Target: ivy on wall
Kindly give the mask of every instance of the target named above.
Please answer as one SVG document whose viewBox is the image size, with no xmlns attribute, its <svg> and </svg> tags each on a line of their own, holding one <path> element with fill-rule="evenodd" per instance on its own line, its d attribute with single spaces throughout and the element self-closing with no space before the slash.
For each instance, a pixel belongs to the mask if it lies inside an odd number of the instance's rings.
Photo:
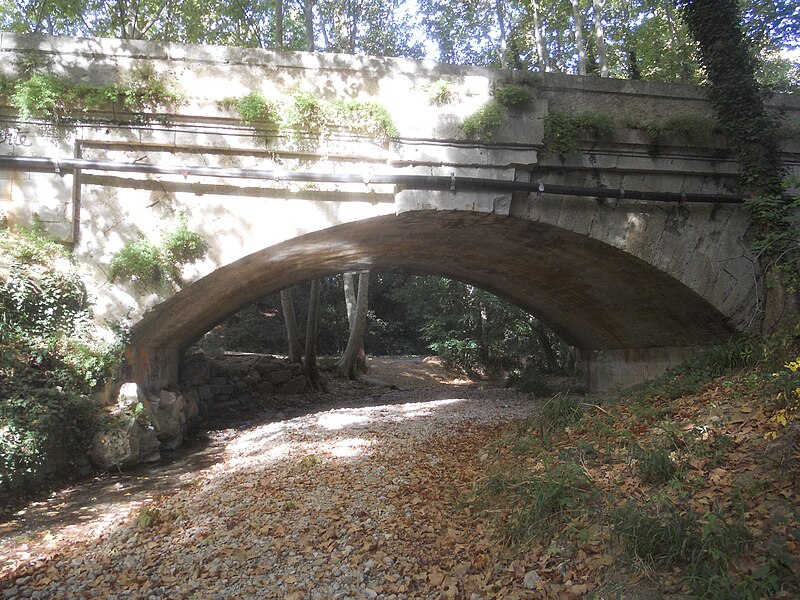
<svg viewBox="0 0 800 600">
<path fill-rule="evenodd" d="M 708 80 L 707 95 L 716 113 L 719 124 L 739 162 L 741 179 L 755 197 L 748 204 L 756 231 L 755 247 L 768 271 L 774 266 L 780 274 L 783 287 L 789 292 L 796 292 L 800 286 L 800 229 L 797 214 L 800 204 L 797 198 L 788 199 L 783 196 L 785 173 L 781 162 L 778 127 L 765 109 L 762 92 L 755 78 L 756 65 L 741 27 L 741 14 L 736 0 L 677 0 L 690 32 L 698 44 L 700 61 L 706 71 Z"/>
</svg>

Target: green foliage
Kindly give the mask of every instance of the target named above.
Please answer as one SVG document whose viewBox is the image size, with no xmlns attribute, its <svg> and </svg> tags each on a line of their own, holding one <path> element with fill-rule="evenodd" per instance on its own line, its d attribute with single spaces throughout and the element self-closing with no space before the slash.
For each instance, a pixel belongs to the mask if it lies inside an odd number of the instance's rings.
<svg viewBox="0 0 800 600">
<path fill-rule="evenodd" d="M 152 65 L 146 64 L 133 70 L 128 84 L 97 86 L 74 83 L 68 79 L 40 73 L 33 73 L 30 77 L 17 80 L 13 84 L 13 91 L 8 91 L 11 84 L 8 80 L 3 85 L 4 95 L 10 95 L 11 103 L 19 112 L 22 119 L 41 118 L 56 122 L 64 121 L 70 113 L 94 110 L 123 110 L 136 113 L 154 113 L 161 107 L 171 105 L 181 100 L 181 95 L 170 89 L 168 85 L 154 73 Z"/>
<path fill-rule="evenodd" d="M 746 205 L 760 233 L 753 244 L 753 249 L 762 259 L 767 268 L 767 275 L 778 274 L 786 287 L 787 292 L 792 293 L 800 291 L 800 196 L 795 195 L 788 200 L 780 195 L 758 196 L 747 201 Z M 800 183 L 795 177 L 785 179 L 784 188 L 798 187 Z M 768 285 L 775 285 L 775 281 L 767 280 Z M 774 273 L 769 272 L 774 266 Z"/>
<path fill-rule="evenodd" d="M 577 514 L 585 514 L 589 509 L 589 505 L 596 496 L 596 489 L 582 468 L 577 464 L 569 462 L 552 466 L 540 472 L 527 472 L 516 478 L 508 479 L 499 474 L 489 479 L 476 492 L 478 498 L 483 497 L 485 501 L 498 501 L 509 502 L 512 506 L 501 531 L 506 542 L 513 545 L 522 544 L 537 536 L 546 540 L 553 535 L 558 528 Z"/>
<path fill-rule="evenodd" d="M 112 376 L 121 361 L 126 338 L 120 332 L 115 343 L 103 342 L 91 320 L 91 308 L 83 283 L 63 246 L 46 237 L 39 226 L 29 229 L 0 229 L 0 259 L 10 267 L 0 283 L 0 443 L 0 490 L 15 488 L 31 482 L 41 475 L 49 455 L 65 456 L 84 451 L 93 433 L 96 421 L 93 402 L 85 395 L 94 390 Z"/>
<path fill-rule="evenodd" d="M 161 245 L 157 246 L 144 237 L 127 243 L 112 259 L 108 274 L 109 282 L 113 283 L 123 279 L 148 285 L 162 285 L 169 281 L 180 282 L 180 268 L 204 257 L 209 247 L 198 233 L 189 231 L 183 219 L 176 228 L 163 232 Z"/>
<path fill-rule="evenodd" d="M 497 100 L 490 100 L 483 105 L 471 115 L 465 118 L 461 126 L 464 135 L 469 139 L 487 142 L 492 140 L 506 119 L 506 110 Z"/>
<path fill-rule="evenodd" d="M 614 119 L 608 114 L 595 111 L 585 111 L 575 118 L 579 129 L 596 137 L 611 137 L 614 127 Z"/>
<path fill-rule="evenodd" d="M 332 120 L 334 124 L 347 130 L 372 136 L 381 141 L 400 135 L 397 130 L 387 109 L 379 103 L 371 101 L 349 100 L 336 100 L 331 104 Z"/>
<path fill-rule="evenodd" d="M 549 154 L 553 153 L 561 155 L 574 154 L 579 151 L 579 139 L 584 135 L 588 134 L 597 137 L 609 137 L 613 132 L 614 123 L 612 118 L 608 115 L 594 111 L 587 111 L 575 116 L 570 116 L 557 112 L 552 112 L 545 116 L 544 123 L 543 154 Z"/>
<path fill-rule="evenodd" d="M 175 229 L 165 231 L 162 235 L 162 240 L 160 251 L 162 263 L 169 274 L 175 278 L 179 266 L 197 261 L 204 257 L 208 249 L 208 245 L 199 233 L 188 230 L 185 220 L 182 219 Z"/>
<path fill-rule="evenodd" d="M 18 385 L 12 390 L 4 389 L 0 402 L 0 490 L 9 490 L 23 485 L 41 473 L 49 454 L 58 453 L 63 454 L 71 449 L 82 449 L 88 445 L 95 430 L 97 419 L 93 403 L 85 396 L 46 387 L 25 387 Z"/>
<path fill-rule="evenodd" d="M 717 124 L 711 119 L 696 115 L 688 114 L 684 115 L 675 115 L 663 122 L 649 122 L 645 127 L 648 135 L 651 155 L 657 155 L 662 151 L 662 147 L 669 141 L 687 143 L 702 146 L 707 146 L 711 144 L 718 129 Z"/>
<path fill-rule="evenodd" d="M 5 75 L 0 74 L 0 100 L 8 101 L 11 97 L 14 92 L 15 82 L 12 78 Z"/>
<path fill-rule="evenodd" d="M 538 428 L 543 439 L 549 438 L 552 434 L 562 431 L 566 428 L 579 422 L 583 415 L 583 406 L 581 401 L 573 396 L 563 393 L 558 393 L 551 398 L 541 406 L 535 420 Z"/>
<path fill-rule="evenodd" d="M 111 261 L 108 276 L 109 282 L 114 283 L 124 279 L 148 284 L 162 284 L 166 278 L 159 248 L 144 237 L 125 244 L 121 250 L 114 255 Z"/>
<path fill-rule="evenodd" d="M 450 81 L 444 79 L 440 79 L 428 86 L 428 103 L 431 105 L 440 107 L 450 104 L 455 101 L 456 96 L 453 85 Z"/>
<path fill-rule="evenodd" d="M 311 92 L 299 90 L 293 93 L 291 103 L 284 115 L 283 125 L 287 128 L 296 130 L 313 131 L 319 131 L 324 127 L 327 117 L 325 107 L 323 101 Z"/>
<path fill-rule="evenodd" d="M 652 484 L 663 484 L 670 480 L 677 473 L 677 468 L 672 459 L 669 451 L 662 448 L 654 448 L 646 450 L 638 449 L 635 453 L 637 460 L 636 467 L 642 482 Z"/>
<path fill-rule="evenodd" d="M 532 96 L 531 92 L 527 89 L 520 86 L 510 85 L 505 85 L 494 90 L 493 95 L 496 101 L 501 105 L 507 108 L 521 108 L 530 103 Z"/>
<path fill-rule="evenodd" d="M 553 389 L 548 385 L 539 369 L 533 366 L 527 365 L 523 370 L 514 370 L 509 376 L 506 381 L 507 387 L 514 387 L 524 392 L 533 394 L 537 397 L 549 396 L 553 394 Z"/>
<path fill-rule="evenodd" d="M 661 568 L 667 568 L 678 565 L 690 567 L 695 574 L 715 564 L 723 567 L 734 557 L 746 550 L 753 537 L 743 525 L 735 521 L 729 522 L 719 514 L 707 513 L 701 517 L 692 512 L 684 513 L 672 505 L 643 508 L 630 503 L 617 510 L 611 516 L 615 533 L 629 558 L 641 560 Z"/>
<path fill-rule="evenodd" d="M 274 106 L 266 99 L 260 91 L 254 91 L 235 100 L 235 109 L 244 124 L 249 125 L 259 121 L 277 122 L 277 117 Z"/>
</svg>

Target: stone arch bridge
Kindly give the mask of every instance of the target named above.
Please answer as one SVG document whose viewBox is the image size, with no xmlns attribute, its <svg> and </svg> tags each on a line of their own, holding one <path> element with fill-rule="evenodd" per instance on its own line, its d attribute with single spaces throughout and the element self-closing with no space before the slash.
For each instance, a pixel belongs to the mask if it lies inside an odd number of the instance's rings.
<svg viewBox="0 0 800 600">
<path fill-rule="evenodd" d="M 675 122 L 702 123 L 712 115 L 700 91 L 693 87 L 548 74 L 536 75 L 395 59 L 152 43 L 120 40 L 30 36 L 0 33 L 0 75 L 13 85 L 38 71 L 90 87 L 122 83 L 141 88 L 158 82 L 180 92 L 181 100 L 149 114 L 132 114 L 121 106 L 62 107 L 58 117 L 20 116 L 8 97 L 0 100 L 0 205 L 5 221 L 26 224 L 38 218 L 52 234 L 70 245 L 92 280 L 98 319 L 130 318 L 134 322 L 129 364 L 131 378 L 154 389 L 174 384 L 182 352 L 217 323 L 258 298 L 312 278 L 361 269 L 450 276 L 497 293 L 545 321 L 578 350 L 592 389 L 632 383 L 657 374 L 695 349 L 759 324 L 762 275 L 750 247 L 748 216 L 738 201 L 737 165 L 717 135 L 709 131 L 700 144 L 692 131 L 676 131 Z M 210 245 L 207 258 L 184 269 L 182 289 L 152 289 L 140 284 L 109 284 L 107 274 L 112 257 L 127 242 L 146 237 L 158 243 L 162 232 L 182 219 Z M 341 119 L 312 129 L 299 122 L 287 129 L 266 121 L 244 122 L 232 107 L 236 99 L 257 91 L 278 110 L 290 111 L 300 92 L 333 106 L 347 100 L 383 107 L 396 128 L 387 139 Z M 589 111 L 614 119 L 612 131 L 578 130 L 574 148 L 555 153 L 545 142 L 545 123 L 556 114 L 571 120 Z M 461 124 L 511 83 L 528 98 L 520 105 L 500 110 L 500 120 L 481 142 L 467 139 Z M 771 106 L 788 122 L 800 115 L 798 98 L 773 99 Z M 785 145 L 787 164 L 797 172 L 799 145 L 790 139 Z M 653 139 L 654 130 L 674 133 Z"/>
</svg>

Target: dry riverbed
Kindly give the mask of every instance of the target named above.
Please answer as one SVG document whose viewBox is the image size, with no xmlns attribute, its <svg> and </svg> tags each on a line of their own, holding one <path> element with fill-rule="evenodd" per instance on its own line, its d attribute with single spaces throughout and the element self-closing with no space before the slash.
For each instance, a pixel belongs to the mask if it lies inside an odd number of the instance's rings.
<svg viewBox="0 0 800 600">
<path fill-rule="evenodd" d="M 349 398 L 339 397 L 333 406 L 213 434 L 211 448 L 200 462 L 174 467 L 166 484 L 133 487 L 130 481 L 106 484 L 121 486 L 118 497 L 104 509 L 74 512 L 71 523 L 59 520 L 59 496 L 41 504 L 37 519 L 29 516 L 34 507 L 16 517 L 16 525 L 0 529 L 0 598 L 322 598 L 456 598 L 529 597 L 525 579 L 527 564 L 497 559 L 502 552 L 487 516 L 476 517 L 463 502 L 477 480 L 484 476 L 485 447 L 500 436 L 511 420 L 522 418 L 535 409 L 529 398 L 504 388 L 455 379 L 437 364 L 407 358 L 391 365 L 373 361 L 372 384 L 391 383 L 399 389 L 367 385 Z M 52 526 L 41 529 L 47 512 L 52 513 Z"/>
</svg>

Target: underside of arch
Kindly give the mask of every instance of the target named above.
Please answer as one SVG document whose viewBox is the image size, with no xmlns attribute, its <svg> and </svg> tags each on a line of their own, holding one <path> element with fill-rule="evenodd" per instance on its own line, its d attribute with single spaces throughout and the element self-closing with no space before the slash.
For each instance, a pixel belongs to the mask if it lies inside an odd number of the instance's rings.
<svg viewBox="0 0 800 600">
<path fill-rule="evenodd" d="M 133 328 L 133 347 L 180 352 L 221 321 L 261 297 L 308 280 L 347 271 L 365 270 L 448 276 L 489 290 L 525 309 L 554 328 L 566 342 L 584 350 L 623 350 L 695 346 L 716 343 L 732 334 L 724 315 L 688 287 L 643 261 L 614 247 L 557 227 L 504 216 L 456 211 L 420 211 L 367 219 L 308 234 L 265 249 L 223 267 L 187 287 L 146 314 Z"/>
</svg>

